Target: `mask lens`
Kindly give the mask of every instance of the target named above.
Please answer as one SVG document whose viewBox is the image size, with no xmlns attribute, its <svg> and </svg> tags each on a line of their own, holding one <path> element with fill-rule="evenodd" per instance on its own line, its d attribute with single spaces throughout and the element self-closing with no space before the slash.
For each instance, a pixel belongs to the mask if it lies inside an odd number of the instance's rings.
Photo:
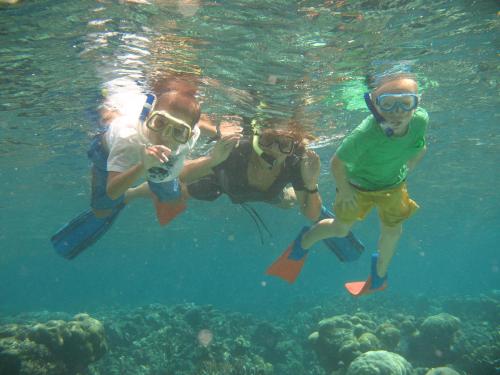
<svg viewBox="0 0 500 375">
<path fill-rule="evenodd" d="M 392 112 L 399 108 L 404 111 L 408 112 L 413 110 L 417 107 L 418 103 L 418 96 L 414 94 L 383 94 L 377 97 L 377 104 L 380 109 L 385 112 Z"/>
<path fill-rule="evenodd" d="M 418 106 L 418 97 L 415 95 L 408 95 L 400 102 L 403 109 L 404 110 L 406 111 L 410 111 L 414 109 Z"/>
<path fill-rule="evenodd" d="M 294 145 L 294 141 L 292 138 L 286 137 L 282 137 L 279 141 L 279 147 L 281 152 L 287 154 L 291 153 L 293 151 Z"/>
<path fill-rule="evenodd" d="M 294 145 L 294 139 L 290 137 L 284 135 L 265 133 L 259 136 L 259 145 L 263 147 L 271 147 L 275 144 L 277 144 L 281 153 L 289 154 L 293 151 Z"/>
<path fill-rule="evenodd" d="M 386 111 L 388 112 L 393 110 L 395 106 L 396 101 L 394 97 L 390 96 L 382 95 L 377 98 L 378 105 L 382 111 Z"/>
<path fill-rule="evenodd" d="M 259 136 L 259 144 L 264 147 L 268 147 L 272 146 L 275 141 L 275 136 L 271 134 L 267 133 L 264 133 Z"/>
<path fill-rule="evenodd" d="M 155 131 L 159 132 L 163 132 L 168 126 L 169 124 L 169 120 L 163 116 L 159 115 L 155 115 L 148 123 L 148 127 Z"/>
<path fill-rule="evenodd" d="M 177 124 L 176 124 L 174 125 L 173 126 L 173 131 L 172 133 L 175 140 L 179 142 L 184 144 L 185 143 L 189 140 L 191 133 L 190 129 L 185 126 Z"/>
</svg>

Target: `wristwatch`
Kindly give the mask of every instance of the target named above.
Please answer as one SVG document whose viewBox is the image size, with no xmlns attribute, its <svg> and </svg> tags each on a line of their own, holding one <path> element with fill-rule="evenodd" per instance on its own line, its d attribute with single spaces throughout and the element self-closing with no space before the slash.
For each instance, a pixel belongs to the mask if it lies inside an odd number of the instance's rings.
<svg viewBox="0 0 500 375">
<path fill-rule="evenodd" d="M 312 189 L 312 190 L 305 187 L 304 188 L 305 191 L 310 194 L 318 193 L 319 192 L 317 183 L 314 189 Z"/>
</svg>

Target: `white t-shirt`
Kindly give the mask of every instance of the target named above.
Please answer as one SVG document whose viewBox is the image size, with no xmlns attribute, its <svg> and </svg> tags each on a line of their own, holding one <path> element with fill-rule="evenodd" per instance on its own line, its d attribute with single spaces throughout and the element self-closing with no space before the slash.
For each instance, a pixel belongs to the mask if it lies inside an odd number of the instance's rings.
<svg viewBox="0 0 500 375">
<path fill-rule="evenodd" d="M 115 172 L 124 172 L 140 162 L 144 147 L 151 143 L 143 133 L 143 124 L 139 121 L 138 114 L 135 118 L 132 116 L 120 116 L 112 121 L 105 135 L 109 153 L 107 164 L 107 170 Z M 196 126 L 193 129 L 192 136 L 186 144 L 181 144 L 169 157 L 169 161 L 160 167 L 165 171 L 159 177 L 158 174 L 151 174 L 147 177 L 154 182 L 163 182 L 172 180 L 178 177 L 183 167 L 186 156 L 194 146 L 200 135 L 200 129 Z"/>
</svg>

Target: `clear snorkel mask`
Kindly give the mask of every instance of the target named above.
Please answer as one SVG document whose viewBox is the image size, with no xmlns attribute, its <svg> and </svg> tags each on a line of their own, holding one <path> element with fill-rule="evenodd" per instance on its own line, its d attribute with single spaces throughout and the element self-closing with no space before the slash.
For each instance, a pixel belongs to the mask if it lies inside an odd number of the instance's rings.
<svg viewBox="0 0 500 375">
<path fill-rule="evenodd" d="M 262 147 L 272 147 L 276 144 L 281 154 L 289 156 L 294 153 L 298 142 L 292 137 L 288 135 L 271 132 L 261 131 L 259 126 L 256 125 L 256 121 L 252 120 L 252 126 L 254 129 L 254 133 L 252 141 L 252 145 L 254 150 L 269 166 L 271 169 L 275 164 L 277 159 L 273 156 L 263 150 Z"/>
<path fill-rule="evenodd" d="M 162 134 L 165 137 L 169 136 L 179 143 L 184 144 L 188 142 L 191 137 L 192 131 L 191 126 L 185 122 L 173 116 L 167 111 L 153 111 L 149 117 L 146 122 L 146 127 L 154 132 Z"/>
<path fill-rule="evenodd" d="M 166 111 L 155 111 L 151 112 L 154 107 L 156 99 L 155 95 L 147 93 L 145 102 L 139 118 L 141 125 L 144 124 L 147 128 L 156 133 L 160 133 L 164 136 L 169 135 L 181 144 L 187 143 L 191 137 L 192 133 L 192 128 L 185 122 L 171 115 Z M 170 170 L 174 164 L 176 159 L 176 155 L 170 155 L 168 161 L 157 167 L 150 168 L 147 172 L 147 180 L 156 183 L 161 183 L 168 180 L 170 176 Z"/>
</svg>

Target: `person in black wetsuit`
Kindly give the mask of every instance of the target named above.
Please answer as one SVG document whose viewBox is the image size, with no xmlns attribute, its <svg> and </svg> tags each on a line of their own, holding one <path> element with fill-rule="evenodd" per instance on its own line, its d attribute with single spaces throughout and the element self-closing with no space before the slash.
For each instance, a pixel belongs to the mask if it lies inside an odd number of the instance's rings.
<svg viewBox="0 0 500 375">
<path fill-rule="evenodd" d="M 210 169 L 198 168 L 198 173 L 189 173 L 196 178 L 184 181 L 187 185 L 188 197 L 200 200 L 213 201 L 223 194 L 227 194 L 233 203 L 242 203 L 256 201 L 266 202 L 281 207 L 292 207 L 291 201 L 298 204 L 302 213 L 311 220 L 317 220 L 320 214 L 322 204 L 317 185 L 320 172 L 320 163 L 318 155 L 313 151 L 306 148 L 304 136 L 292 131 L 273 129 L 265 129 L 250 137 L 243 137 L 233 149 L 225 161 Z M 186 171 L 194 167 L 188 164 L 184 167 Z M 181 172 L 180 180 L 184 179 Z"/>
</svg>

